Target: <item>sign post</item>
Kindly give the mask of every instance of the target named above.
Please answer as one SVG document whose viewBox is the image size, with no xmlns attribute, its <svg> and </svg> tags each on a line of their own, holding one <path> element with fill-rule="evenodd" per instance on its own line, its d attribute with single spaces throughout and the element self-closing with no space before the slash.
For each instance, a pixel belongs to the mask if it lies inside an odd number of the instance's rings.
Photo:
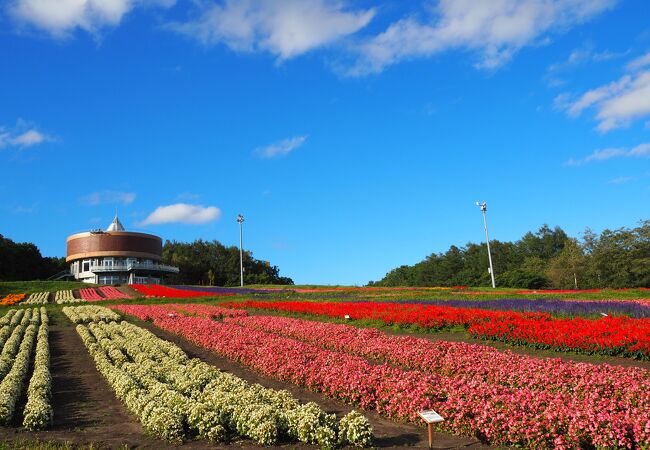
<svg viewBox="0 0 650 450">
<path fill-rule="evenodd" d="M 427 423 L 428 430 L 428 434 L 429 448 L 432 449 L 433 447 L 433 424 L 438 423 L 444 421 L 443 417 L 433 410 L 418 411 L 418 415 Z"/>
</svg>

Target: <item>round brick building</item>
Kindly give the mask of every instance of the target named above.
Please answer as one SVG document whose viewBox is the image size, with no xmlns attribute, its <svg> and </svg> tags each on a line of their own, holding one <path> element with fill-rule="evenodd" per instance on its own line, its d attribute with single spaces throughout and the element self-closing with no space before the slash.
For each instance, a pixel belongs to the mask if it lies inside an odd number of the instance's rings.
<svg viewBox="0 0 650 450">
<path fill-rule="evenodd" d="M 149 234 L 125 231 L 117 216 L 105 231 L 95 231 L 79 233 L 67 237 L 67 253 L 66 260 L 70 265 L 71 274 L 79 281 L 101 284 L 159 284 L 166 274 L 178 273 L 178 268 L 162 264 L 162 241 L 160 237 Z"/>
</svg>

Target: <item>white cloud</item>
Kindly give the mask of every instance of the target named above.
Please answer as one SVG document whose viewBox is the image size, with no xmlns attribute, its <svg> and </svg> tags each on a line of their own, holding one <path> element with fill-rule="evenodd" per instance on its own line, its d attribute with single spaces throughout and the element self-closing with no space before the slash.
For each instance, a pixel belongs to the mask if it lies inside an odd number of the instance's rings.
<svg viewBox="0 0 650 450">
<path fill-rule="evenodd" d="M 271 144 L 265 147 L 256 149 L 254 153 L 255 153 L 261 157 L 267 159 L 278 157 L 285 156 L 301 146 L 302 146 L 308 136 L 296 136 L 291 138 L 285 139 Z"/>
<path fill-rule="evenodd" d="M 556 98 L 556 103 L 572 117 L 576 117 L 589 108 L 593 108 L 597 111 L 595 117 L 598 123 L 597 127 L 600 131 L 605 132 L 628 125 L 631 121 L 650 115 L 650 69 L 633 75 L 627 74 L 617 80 L 588 91 L 575 100 L 568 102 L 569 94 L 563 94 Z"/>
<path fill-rule="evenodd" d="M 136 193 L 128 192 L 105 190 L 98 192 L 94 192 L 84 196 L 79 199 L 80 203 L 89 206 L 94 206 L 106 204 L 120 204 L 127 205 L 133 203 L 136 197 Z"/>
<path fill-rule="evenodd" d="M 650 65 L 650 52 L 647 53 L 635 59 L 628 63 L 626 67 L 628 68 L 628 70 L 634 71 L 645 67 L 649 65 Z"/>
<path fill-rule="evenodd" d="M 597 63 L 614 59 L 620 58 L 626 55 L 628 51 L 615 53 L 607 50 L 599 52 L 596 52 L 590 45 L 580 48 L 574 49 L 565 60 L 551 64 L 546 71 L 550 74 L 560 72 L 583 64 L 592 63 Z"/>
<path fill-rule="evenodd" d="M 349 11 L 341 1 L 325 0 L 226 0 L 222 3 L 215 3 L 203 7 L 197 19 L 183 23 L 170 24 L 171 29 L 197 39 L 207 45 L 222 43 L 236 51 L 264 51 L 276 55 L 279 60 L 285 60 L 302 54 L 319 47 L 332 43 L 365 27 L 374 16 L 374 9 Z"/>
<path fill-rule="evenodd" d="M 650 143 L 642 143 L 630 149 L 615 147 L 617 148 L 609 148 L 597 150 L 585 157 L 580 159 L 570 159 L 564 164 L 570 166 L 580 166 L 592 162 L 596 162 L 608 160 L 615 158 L 625 158 L 646 157 L 650 157 Z"/>
<path fill-rule="evenodd" d="M 424 21 L 414 17 L 404 18 L 392 24 L 382 33 L 358 46 L 359 57 L 354 66 L 346 71 L 350 75 L 360 75 L 379 72 L 389 65 L 412 58 L 427 57 L 451 49 L 463 49 L 477 52 L 480 56 L 477 66 L 487 68 L 495 68 L 507 61 L 524 46 L 543 43 L 548 40 L 549 33 L 563 30 L 586 21 L 615 5 L 618 0 L 440 0 Z"/>
<path fill-rule="evenodd" d="M 7 147 L 25 148 L 30 147 L 47 142 L 52 142 L 56 140 L 53 136 L 48 135 L 38 130 L 34 125 L 29 122 L 19 119 L 16 126 L 9 129 L 5 127 L 0 127 L 0 149 Z"/>
<path fill-rule="evenodd" d="M 140 225 L 148 225 L 170 223 L 201 224 L 220 219 L 221 213 L 219 208 L 212 206 L 205 207 L 201 205 L 193 205 L 181 203 L 157 207 Z"/>
<path fill-rule="evenodd" d="M 79 28 L 89 32 L 94 33 L 107 26 L 115 26 L 119 24 L 124 16 L 136 6 L 154 6 L 169 7 L 174 4 L 176 0 L 15 0 L 10 8 L 11 13 L 17 20 L 46 31 L 56 37 L 64 37 L 72 30 Z"/>
</svg>

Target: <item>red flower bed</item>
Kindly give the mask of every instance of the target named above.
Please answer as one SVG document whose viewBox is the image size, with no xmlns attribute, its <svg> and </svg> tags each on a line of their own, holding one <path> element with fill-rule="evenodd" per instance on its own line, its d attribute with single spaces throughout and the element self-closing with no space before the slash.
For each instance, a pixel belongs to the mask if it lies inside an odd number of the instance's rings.
<svg viewBox="0 0 650 450">
<path fill-rule="evenodd" d="M 236 295 L 233 293 L 221 293 L 207 292 L 183 290 L 155 284 L 146 285 L 140 284 L 133 284 L 129 286 L 148 297 L 177 298 L 208 297 Z"/>
<path fill-rule="evenodd" d="M 359 303 L 345 302 L 318 303 L 310 302 L 268 302 L 249 301 L 238 303 L 234 302 L 223 305 L 230 306 L 313 314 L 339 318 L 348 316 L 352 319 L 364 319 L 377 320 L 387 324 L 416 325 L 426 328 L 436 329 L 455 326 L 465 326 L 472 335 L 478 338 L 500 340 L 521 345 L 530 345 L 536 347 L 629 356 L 645 359 L 650 358 L 650 319 L 621 317 L 605 317 L 593 320 L 581 318 L 566 319 L 562 318 L 553 318 L 549 313 L 527 313 L 508 311 L 497 311 L 432 305 L 364 302 Z"/>
<path fill-rule="evenodd" d="M 103 297 L 93 288 L 81 288 L 83 289 L 79 289 L 79 292 L 81 299 L 91 302 L 98 301 L 106 300 L 107 299 Z"/>
<path fill-rule="evenodd" d="M 417 410 L 434 408 L 446 418 L 441 427 L 459 434 L 475 435 L 492 444 L 541 449 L 603 448 L 646 448 L 650 441 L 650 429 L 647 418 L 650 414 L 650 372 L 644 369 L 595 365 L 519 355 L 473 344 L 428 341 L 423 339 L 389 336 L 377 330 L 358 329 L 348 326 L 274 317 L 237 318 L 219 322 L 204 318 L 171 314 L 168 305 L 128 305 L 113 308 L 152 321 L 155 325 L 248 366 L 270 377 L 290 382 L 395 419 L 419 422 Z"/>
<path fill-rule="evenodd" d="M 133 297 L 120 291 L 116 288 L 112 286 L 103 286 L 98 288 L 101 293 L 103 294 L 106 299 L 129 299 L 133 298 Z"/>
<path fill-rule="evenodd" d="M 490 320 L 503 320 L 508 318 L 527 317 L 534 319 L 553 319 L 549 313 L 526 313 L 507 311 L 496 311 L 474 308 L 458 308 L 446 306 L 415 304 L 404 304 L 385 302 L 329 302 L 283 301 L 273 302 L 253 301 L 223 303 L 223 306 L 263 309 L 322 315 L 338 318 L 348 316 L 352 319 L 363 319 L 378 320 L 387 324 L 418 325 L 427 328 L 443 328 L 455 326 L 468 326 L 474 323 L 484 322 Z"/>
</svg>

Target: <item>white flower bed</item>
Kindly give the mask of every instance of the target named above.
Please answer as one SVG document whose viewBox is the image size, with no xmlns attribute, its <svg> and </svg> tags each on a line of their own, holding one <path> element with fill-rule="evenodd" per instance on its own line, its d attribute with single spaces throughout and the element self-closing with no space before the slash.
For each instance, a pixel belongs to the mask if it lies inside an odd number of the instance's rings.
<svg viewBox="0 0 650 450">
<path fill-rule="evenodd" d="M 11 369 L 13 365 L 25 333 L 32 319 L 32 309 L 21 310 L 14 315 L 9 325 L 3 327 L 3 333 L 1 337 L 5 337 L 8 333 L 0 354 L 0 381 L 6 376 Z"/>
<path fill-rule="evenodd" d="M 0 356 L 0 362 L 3 378 L 0 384 L 0 424 L 5 425 L 9 424 L 14 414 L 16 404 L 22 393 L 29 368 L 31 356 L 40 322 L 40 313 L 37 309 L 26 311 L 21 321 L 16 327 L 7 341 Z M 6 367 L 9 367 L 8 373 L 4 372 Z M 17 353 L 13 352 L 17 347 Z"/>
<path fill-rule="evenodd" d="M 36 292 L 38 293 L 33 293 L 24 301 L 20 304 L 47 304 L 49 298 L 50 292 Z"/>
<path fill-rule="evenodd" d="M 55 301 L 57 304 L 78 303 L 85 303 L 85 301 L 80 299 L 75 299 L 72 290 L 60 290 L 55 293 Z"/>
<path fill-rule="evenodd" d="M 172 343 L 160 339 L 148 331 L 126 322 L 99 322 L 86 325 L 77 325 L 77 331 L 94 359 L 98 369 L 107 380 L 120 400 L 137 416 L 147 431 L 168 440 L 178 442 L 193 435 L 219 442 L 232 433 L 247 437 L 260 444 L 270 445 L 282 440 L 297 440 L 319 445 L 323 448 L 331 448 L 339 444 L 365 445 L 371 440 L 372 430 L 364 417 L 354 412 L 342 419 L 340 429 L 334 414 L 326 414 L 315 403 L 301 404 L 286 391 L 278 391 L 251 384 L 233 375 L 224 373 L 197 359 L 189 359 L 183 351 Z"/>
<path fill-rule="evenodd" d="M 25 314 L 25 310 L 15 310 L 13 309 L 8 311 L 8 313 L 0 319 L 0 326 L 3 328 L 0 328 L 0 348 L 2 348 L 12 333 L 17 324 L 21 321 L 24 314 Z"/>
<path fill-rule="evenodd" d="M 49 368 L 50 358 L 48 338 L 49 324 L 47 313 L 45 308 L 42 306 L 40 311 L 41 325 L 38 331 L 33 373 L 27 391 L 28 397 L 24 412 L 23 426 L 29 430 L 39 430 L 45 428 L 51 424 L 53 419 L 53 410 L 50 401 L 52 380 Z"/>
<path fill-rule="evenodd" d="M 63 313 L 75 324 L 121 320 L 121 316 L 112 310 L 104 307 L 89 305 L 90 306 L 66 307 L 62 308 Z"/>
</svg>

